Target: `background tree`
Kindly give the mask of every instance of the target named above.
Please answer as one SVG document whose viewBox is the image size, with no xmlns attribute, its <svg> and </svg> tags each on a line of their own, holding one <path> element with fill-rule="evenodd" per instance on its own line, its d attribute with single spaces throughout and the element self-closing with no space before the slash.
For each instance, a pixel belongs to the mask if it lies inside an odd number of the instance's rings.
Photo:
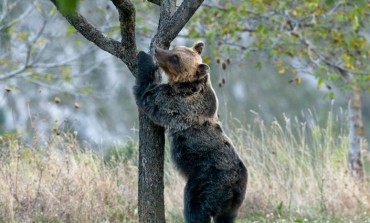
<svg viewBox="0 0 370 223">
<path fill-rule="evenodd" d="M 1 71 L 0 78 L 0 87 L 5 90 L 6 94 L 4 95 L 9 103 L 7 106 L 0 105 L 0 134 L 8 129 L 16 130 L 27 125 L 30 119 L 30 115 L 25 112 L 28 106 L 32 111 L 36 107 L 38 113 L 54 116 L 51 111 L 55 111 L 56 103 L 49 106 L 39 106 L 48 103 L 48 99 L 52 97 L 51 101 L 63 94 L 75 99 L 83 97 L 91 92 L 91 88 L 80 79 L 93 72 L 101 65 L 101 61 L 95 60 L 95 49 L 90 46 L 83 44 L 73 35 L 71 29 L 67 30 L 67 33 L 61 33 L 61 29 L 57 31 L 51 29 L 52 24 L 58 24 L 58 16 L 55 8 L 50 11 L 50 6 L 48 6 L 38 0 L 26 1 L 2 1 L 0 4 L 0 29 L 1 33 L 0 38 L 0 67 Z M 35 123 L 34 129 L 45 130 L 45 126 L 39 123 Z M 74 43 L 75 47 L 69 47 L 64 39 L 66 35 L 70 37 L 70 46 Z M 22 135 L 23 138 L 30 138 L 29 129 L 25 130 Z M 77 63 L 77 61 L 84 61 L 84 65 Z M 63 103 L 68 101 L 63 97 Z M 30 103 L 22 103 L 27 100 Z M 59 51 L 59 55 L 54 53 Z"/>
<path fill-rule="evenodd" d="M 154 124 L 143 112 L 139 110 L 139 118 L 140 122 L 139 133 L 139 202 L 139 216 L 140 222 L 165 222 L 163 192 L 164 187 L 163 182 L 164 141 L 164 129 Z M 137 74 L 137 50 L 135 36 L 135 5 L 129 0 L 111 0 L 118 11 L 121 31 L 121 41 L 117 41 L 105 35 L 91 24 L 81 15 L 75 11 L 71 10 L 66 10 L 60 7 L 64 1 L 59 1 L 51 0 L 57 7 L 70 24 L 76 28 L 86 39 L 94 43 L 103 50 L 106 51 L 122 60 L 127 66 L 135 77 Z M 192 16 L 203 1 L 201 0 L 184 0 L 176 10 L 176 1 L 166 0 L 160 1 L 150 1 L 154 4 L 160 5 L 160 15 L 157 33 L 153 38 L 150 47 L 151 51 L 156 47 L 168 49 L 172 41 L 178 34 Z"/>
<path fill-rule="evenodd" d="M 197 19 L 198 23 L 193 25 L 193 29 L 189 31 L 189 36 L 194 37 L 204 36 L 217 43 L 214 47 L 214 52 L 217 57 L 226 59 L 228 55 L 236 53 L 248 57 L 254 53 L 266 53 L 273 61 L 276 67 L 277 73 L 291 75 L 290 83 L 301 84 L 301 77 L 305 72 L 317 77 L 317 88 L 326 87 L 329 91 L 328 95 L 330 99 L 334 99 L 333 85 L 343 90 L 348 90 L 352 92 L 348 105 L 349 115 L 350 144 L 349 151 L 349 168 L 357 178 L 362 179 L 363 171 L 361 156 L 361 143 L 364 132 L 361 110 L 362 106 L 361 95 L 363 91 L 370 91 L 369 38 L 367 34 L 369 30 L 370 6 L 367 0 L 349 1 L 315 0 L 307 2 L 293 0 L 287 1 L 233 1 L 211 2 L 206 4 L 202 12 Z M 225 67 L 230 63 L 225 59 L 221 66 Z M 258 61 L 256 66 L 260 68 L 264 62 Z"/>
</svg>

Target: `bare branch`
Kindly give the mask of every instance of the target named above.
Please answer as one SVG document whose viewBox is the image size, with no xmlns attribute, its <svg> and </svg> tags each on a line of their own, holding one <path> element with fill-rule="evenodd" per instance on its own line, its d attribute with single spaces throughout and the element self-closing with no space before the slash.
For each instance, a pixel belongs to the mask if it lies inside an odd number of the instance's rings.
<svg viewBox="0 0 370 223">
<path fill-rule="evenodd" d="M 86 49 L 82 50 L 79 51 L 82 53 L 77 54 L 77 55 L 62 61 L 58 61 L 60 62 L 41 64 L 43 63 L 37 63 L 32 66 L 34 68 L 55 68 L 67 65 L 77 60 L 83 56 L 93 53 L 95 50 L 96 49 L 89 46 Z"/>
<path fill-rule="evenodd" d="M 352 6 L 354 8 L 358 7 L 355 5 L 357 4 L 352 3 L 352 2 L 340 1 L 338 2 L 337 2 L 333 8 L 328 12 L 324 14 L 320 15 L 320 17 L 327 19 L 331 18 L 335 14 L 338 9 L 348 6 Z"/>
<path fill-rule="evenodd" d="M 154 37 L 151 44 L 151 50 L 155 46 L 169 46 L 172 41 L 178 34 L 200 6 L 204 0 L 184 0 L 177 10 L 169 20 L 164 23 L 166 24 L 161 25 L 160 29 Z"/>
<path fill-rule="evenodd" d="M 18 69 L 8 73 L 2 74 L 0 76 L 0 81 L 1 81 L 13 78 L 22 73 L 22 76 L 19 77 L 25 78 L 29 76 L 29 74 L 33 74 L 31 72 L 27 72 L 28 69 L 41 68 L 43 69 L 56 68 L 60 67 L 65 66 L 75 61 L 81 57 L 90 54 L 96 49 L 94 48 L 89 47 L 81 53 L 73 57 L 66 60 L 57 62 L 55 63 L 43 64 L 37 63 L 39 58 L 40 57 L 41 57 L 42 52 L 40 52 L 32 62 L 29 61 L 23 65 L 23 66 Z M 84 71 L 84 72 L 79 74 L 79 76 L 84 76 L 86 72 Z M 42 51 L 48 47 L 46 46 L 40 51 Z M 32 49 L 28 48 L 28 51 Z M 29 54 L 29 52 L 26 53 Z"/>
<path fill-rule="evenodd" d="M 14 71 L 4 75 L 1 75 L 0 78 L 1 81 L 6 80 L 12 78 L 21 73 L 25 71 L 29 68 L 27 65 L 24 66 Z"/>
<path fill-rule="evenodd" d="M 62 13 L 62 14 L 74 28 L 78 31 L 88 40 L 94 43 L 100 48 L 105 51 L 119 58 L 121 58 L 120 46 L 119 42 L 109 37 L 108 37 L 99 30 L 97 29 L 84 18 L 83 16 L 76 12 L 72 14 L 68 14 L 60 12 Z M 59 10 L 58 6 L 57 5 L 56 0 L 50 0 L 57 8 Z"/>
<path fill-rule="evenodd" d="M 0 26 L 0 31 L 7 29 L 11 27 L 17 23 L 24 20 L 34 9 L 35 8 L 34 3 L 33 5 L 29 7 L 19 16 L 15 19 L 11 20 L 11 21 Z M 3 21 L 6 16 L 11 12 L 7 11 L 7 8 L 5 4 L 7 4 L 7 2 L 4 2 L 4 5 L 1 7 L 4 7 L 4 10 L 1 16 L 0 17 L 0 22 Z"/>
<path fill-rule="evenodd" d="M 37 61 L 31 62 L 31 55 L 34 43 L 38 40 L 44 31 L 47 21 L 44 21 L 43 25 L 42 26 L 34 38 L 34 39 L 27 43 L 27 49 L 25 61 L 23 66 L 20 68 L 14 71 L 0 76 L 0 80 L 4 80 L 12 78 L 32 67 L 32 65 Z M 43 50 L 47 47 L 44 47 L 41 51 L 40 53 L 42 54 Z"/>
<path fill-rule="evenodd" d="M 136 55 L 137 47 L 136 49 L 135 32 L 135 17 L 136 15 L 134 6 L 130 0 L 111 0 L 117 9 L 119 14 L 119 18 L 122 38 L 121 43 L 120 52 L 121 50 L 121 58 L 126 64 L 132 73 L 134 74 L 137 66 Z"/>
<path fill-rule="evenodd" d="M 302 35 L 297 33 L 293 34 L 296 35 L 304 45 L 308 47 L 308 50 L 312 51 L 319 61 L 315 60 L 310 56 L 309 56 L 312 62 L 318 66 L 320 66 L 319 62 L 320 61 L 324 63 L 327 66 L 333 69 L 339 73 L 342 77 L 346 79 L 348 74 L 359 75 L 368 75 L 368 72 L 359 70 L 357 71 L 349 69 L 345 67 L 340 64 L 334 62 L 330 59 L 323 55 L 318 51 L 316 46 Z"/>
</svg>

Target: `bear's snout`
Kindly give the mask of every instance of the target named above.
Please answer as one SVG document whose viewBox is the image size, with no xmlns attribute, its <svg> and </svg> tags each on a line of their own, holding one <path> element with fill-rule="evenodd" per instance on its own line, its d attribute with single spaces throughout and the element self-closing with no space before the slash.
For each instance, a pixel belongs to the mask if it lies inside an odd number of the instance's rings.
<svg viewBox="0 0 370 223">
<path fill-rule="evenodd" d="M 156 47 L 154 51 L 156 57 L 162 55 L 166 53 L 166 50 L 164 50 L 160 48 Z"/>
<path fill-rule="evenodd" d="M 158 62 L 162 60 L 166 53 L 166 51 L 160 48 L 156 47 L 154 51 L 154 55 L 156 59 Z"/>
</svg>

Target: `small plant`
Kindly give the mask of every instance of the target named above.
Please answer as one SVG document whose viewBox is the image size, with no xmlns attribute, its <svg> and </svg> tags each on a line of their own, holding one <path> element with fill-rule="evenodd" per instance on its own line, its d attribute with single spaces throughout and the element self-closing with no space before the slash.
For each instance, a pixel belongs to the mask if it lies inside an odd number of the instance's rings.
<svg viewBox="0 0 370 223">
<path fill-rule="evenodd" d="M 121 163 L 125 163 L 129 161 L 132 161 L 133 165 L 134 164 L 138 163 L 136 162 L 138 158 L 138 143 L 132 140 L 128 140 L 122 145 L 115 146 L 108 149 L 107 150 L 104 156 L 104 162 L 108 165 L 115 165 Z"/>
</svg>

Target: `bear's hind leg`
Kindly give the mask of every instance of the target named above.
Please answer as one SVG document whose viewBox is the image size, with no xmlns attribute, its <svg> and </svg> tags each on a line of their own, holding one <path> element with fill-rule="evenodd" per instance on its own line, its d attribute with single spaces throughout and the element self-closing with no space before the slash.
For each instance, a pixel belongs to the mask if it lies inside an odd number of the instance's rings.
<svg viewBox="0 0 370 223">
<path fill-rule="evenodd" d="M 203 212 L 202 210 L 197 210 L 193 208 L 190 207 L 190 208 L 185 207 L 184 213 L 186 222 L 189 223 L 210 223 L 211 221 L 211 217 Z"/>
<path fill-rule="evenodd" d="M 203 196 L 207 193 L 203 193 L 203 185 L 196 180 L 194 179 L 189 179 L 185 187 L 184 196 L 184 213 L 185 219 L 187 223 L 210 223 L 211 221 L 211 216 L 210 211 L 208 206 L 207 208 L 207 198 Z"/>
<path fill-rule="evenodd" d="M 214 218 L 214 222 L 217 223 L 232 223 L 234 222 L 237 215 L 236 213 L 226 213 L 224 214 L 219 216 L 215 216 Z"/>
</svg>

